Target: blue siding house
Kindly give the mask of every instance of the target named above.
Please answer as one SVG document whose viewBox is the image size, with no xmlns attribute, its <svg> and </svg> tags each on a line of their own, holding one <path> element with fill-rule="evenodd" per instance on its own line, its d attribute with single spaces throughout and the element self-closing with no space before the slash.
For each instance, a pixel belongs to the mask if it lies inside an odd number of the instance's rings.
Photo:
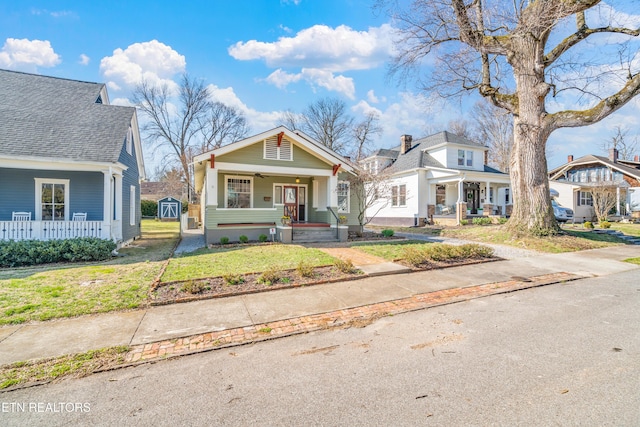
<svg viewBox="0 0 640 427">
<path fill-rule="evenodd" d="M 145 178 L 140 136 L 135 108 L 110 105 L 106 85 L 4 70 L 0 70 L 0 240 L 55 239 L 90 236 L 111 239 L 121 245 L 140 237 L 140 181 Z"/>
</svg>

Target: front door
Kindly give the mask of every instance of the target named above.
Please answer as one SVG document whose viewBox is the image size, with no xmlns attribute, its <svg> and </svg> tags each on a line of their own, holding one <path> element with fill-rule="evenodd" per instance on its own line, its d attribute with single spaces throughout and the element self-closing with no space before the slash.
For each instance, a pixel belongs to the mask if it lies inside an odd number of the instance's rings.
<svg viewBox="0 0 640 427">
<path fill-rule="evenodd" d="M 298 187 L 294 186 L 284 186 L 284 204 L 285 214 L 290 216 L 292 221 L 298 221 Z"/>
</svg>

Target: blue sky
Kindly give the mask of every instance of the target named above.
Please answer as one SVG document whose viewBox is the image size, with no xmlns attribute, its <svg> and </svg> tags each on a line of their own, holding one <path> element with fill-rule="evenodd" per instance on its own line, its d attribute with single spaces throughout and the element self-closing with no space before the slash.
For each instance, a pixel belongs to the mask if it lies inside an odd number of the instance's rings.
<svg viewBox="0 0 640 427">
<path fill-rule="evenodd" d="M 74 79 L 107 83 L 112 103 L 127 104 L 131 90 L 142 75 L 150 81 L 173 82 L 185 71 L 209 84 L 217 99 L 241 109 L 247 117 L 252 133 L 258 133 L 279 124 L 279 113 L 288 109 L 298 112 L 311 102 L 321 97 L 334 96 L 344 100 L 356 118 L 373 109 L 379 111 L 384 132 L 375 142 L 376 147 L 390 147 L 398 144 L 400 135 L 407 132 L 417 137 L 445 129 L 449 121 L 461 118 L 477 98 L 469 97 L 460 102 L 449 102 L 421 94 L 411 87 L 399 85 L 387 78 L 387 64 L 392 51 L 392 26 L 387 17 L 373 13 L 370 0 L 260 0 L 164 2 L 158 1 L 18 1 L 0 3 L 0 67 L 17 70 Z M 633 138 L 638 132 L 640 102 L 634 102 L 595 127 L 556 131 L 550 139 L 550 168 L 563 163 L 568 155 L 598 154 L 601 141 L 611 136 L 616 124 L 631 128 L 628 138 Z"/>
</svg>

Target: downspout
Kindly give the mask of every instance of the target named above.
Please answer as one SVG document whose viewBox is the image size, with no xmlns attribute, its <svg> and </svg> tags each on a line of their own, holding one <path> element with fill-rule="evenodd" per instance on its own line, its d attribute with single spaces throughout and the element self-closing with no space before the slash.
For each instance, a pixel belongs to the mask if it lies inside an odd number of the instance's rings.
<svg viewBox="0 0 640 427">
<path fill-rule="evenodd" d="M 462 176 L 459 180 L 458 187 L 459 185 L 458 192 L 458 199 L 456 209 L 457 214 L 456 215 L 456 223 L 457 225 L 461 225 L 460 220 L 461 222 L 462 214 L 460 211 L 460 207 L 463 199 L 463 195 L 464 191 L 463 188 L 463 183 L 466 178 L 466 173 L 458 172 Z"/>
</svg>

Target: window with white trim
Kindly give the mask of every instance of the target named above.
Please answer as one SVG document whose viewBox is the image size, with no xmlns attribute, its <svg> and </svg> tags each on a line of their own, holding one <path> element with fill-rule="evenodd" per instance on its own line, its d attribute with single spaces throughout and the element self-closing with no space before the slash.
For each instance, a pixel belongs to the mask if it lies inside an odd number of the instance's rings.
<svg viewBox="0 0 640 427">
<path fill-rule="evenodd" d="M 277 135 L 273 137 L 269 138 L 264 141 L 264 159 L 274 160 L 293 161 L 293 153 L 291 141 L 282 138 L 280 146 L 278 146 L 278 140 Z"/>
<path fill-rule="evenodd" d="M 231 176 L 226 177 L 225 196 L 225 207 L 228 208 L 238 209 L 243 208 L 252 208 L 252 199 L 253 179 L 250 177 Z"/>
<path fill-rule="evenodd" d="M 133 146 L 133 134 L 131 126 L 128 129 L 125 141 L 126 149 L 127 153 L 131 155 L 133 151 L 132 144 Z"/>
<path fill-rule="evenodd" d="M 458 151 L 458 163 L 457 161 L 458 166 L 463 166 L 472 167 L 473 165 L 473 151 L 467 151 L 460 149 Z"/>
<path fill-rule="evenodd" d="M 350 213 L 350 186 L 349 182 L 345 181 L 339 181 L 337 188 L 338 210 L 339 213 Z"/>
<path fill-rule="evenodd" d="M 39 178 L 35 178 L 36 190 L 36 220 L 55 221 L 62 221 L 67 220 L 69 213 L 69 180 L 53 179 Z"/>
<path fill-rule="evenodd" d="M 130 201 L 129 199 L 130 205 L 130 210 L 129 215 L 130 225 L 135 225 L 136 223 L 136 187 L 134 186 L 130 186 Z"/>
<path fill-rule="evenodd" d="M 583 206 L 593 206 L 593 201 L 591 192 L 579 191 L 578 198 L 578 205 Z"/>
<path fill-rule="evenodd" d="M 471 151 L 466 151 L 466 166 L 471 167 L 473 166 L 473 152 Z"/>
<path fill-rule="evenodd" d="M 392 206 L 406 206 L 406 184 L 402 184 L 398 185 L 392 186 L 391 191 L 392 198 L 391 203 Z"/>
</svg>

